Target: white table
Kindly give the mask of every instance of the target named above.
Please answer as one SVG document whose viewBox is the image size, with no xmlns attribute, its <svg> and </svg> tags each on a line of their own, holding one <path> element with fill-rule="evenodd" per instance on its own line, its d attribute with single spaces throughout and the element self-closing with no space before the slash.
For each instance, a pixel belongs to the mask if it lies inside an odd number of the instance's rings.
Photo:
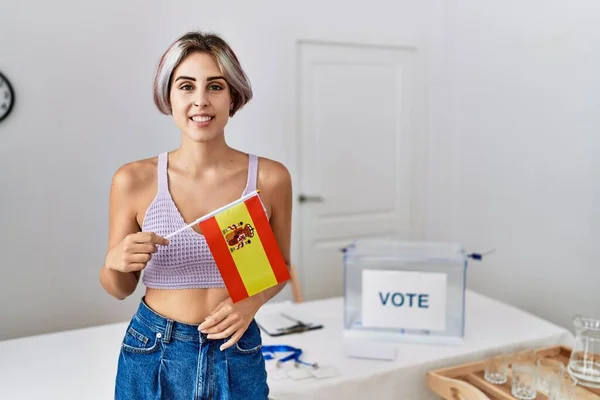
<svg viewBox="0 0 600 400">
<path fill-rule="evenodd" d="M 511 349 L 522 346 L 545 346 L 572 343 L 572 336 L 568 331 L 530 314 L 468 290 L 466 300 L 466 340 L 462 346 L 437 346 L 418 344 L 397 344 L 397 359 L 389 361 L 349 359 L 345 356 L 342 332 L 343 300 L 338 298 L 303 303 L 298 305 L 304 312 L 313 314 L 326 325 L 323 329 L 275 338 L 263 333 L 263 344 L 287 344 L 304 349 L 303 359 L 323 365 L 334 365 L 341 373 L 340 377 L 318 380 L 312 378 L 296 381 L 290 379 L 269 381 L 272 399 L 424 399 L 437 398 L 426 388 L 424 376 L 428 370 L 475 360 L 491 348 Z M 127 322 L 0 342 L 0 398 L 13 400 L 42 398 L 46 400 L 113 399 L 113 387 L 120 344 Z M 267 309 L 281 306 L 275 303 L 266 305 Z"/>
</svg>

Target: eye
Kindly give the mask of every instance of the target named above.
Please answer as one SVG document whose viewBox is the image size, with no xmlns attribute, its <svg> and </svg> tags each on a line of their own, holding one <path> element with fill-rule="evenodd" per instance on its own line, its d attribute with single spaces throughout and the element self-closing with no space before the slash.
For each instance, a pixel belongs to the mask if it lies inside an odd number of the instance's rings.
<svg viewBox="0 0 600 400">
<path fill-rule="evenodd" d="M 217 84 L 213 84 L 209 85 L 209 90 L 212 90 L 219 91 L 223 89 L 221 85 Z"/>
<path fill-rule="evenodd" d="M 190 84 L 185 84 L 181 86 L 180 85 L 180 89 L 186 91 L 193 90 L 193 86 Z"/>
</svg>

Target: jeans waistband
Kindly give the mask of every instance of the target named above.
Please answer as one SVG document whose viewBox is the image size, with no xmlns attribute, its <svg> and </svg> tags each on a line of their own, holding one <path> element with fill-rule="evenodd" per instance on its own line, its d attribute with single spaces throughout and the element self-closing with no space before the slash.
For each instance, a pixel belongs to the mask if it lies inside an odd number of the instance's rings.
<svg viewBox="0 0 600 400">
<path fill-rule="evenodd" d="M 142 298 L 134 318 L 138 318 L 140 322 L 146 325 L 151 329 L 162 334 L 164 342 L 169 342 L 173 338 L 181 340 L 196 341 L 200 341 L 204 342 L 207 339 L 205 334 L 198 331 L 198 324 L 191 324 L 175 321 L 157 313 L 146 304 L 144 296 Z"/>
</svg>

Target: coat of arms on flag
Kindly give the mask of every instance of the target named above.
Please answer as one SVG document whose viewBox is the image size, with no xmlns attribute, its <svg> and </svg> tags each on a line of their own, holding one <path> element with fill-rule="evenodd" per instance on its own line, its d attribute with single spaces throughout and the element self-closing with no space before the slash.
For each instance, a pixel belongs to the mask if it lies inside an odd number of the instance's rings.
<svg viewBox="0 0 600 400">
<path fill-rule="evenodd" d="M 167 238 L 192 225 L 199 224 L 231 298 L 234 303 L 244 299 L 290 279 L 289 271 L 280 250 L 259 196 L 259 191 L 255 191 L 195 221 L 186 227 L 170 234 Z"/>
<path fill-rule="evenodd" d="M 254 228 L 250 223 L 246 223 L 245 226 L 243 221 L 236 225 L 232 225 L 223 230 L 223 234 L 225 235 L 225 239 L 227 243 L 230 247 L 230 251 L 233 252 L 240 249 L 245 245 L 251 243 L 251 238 L 254 237 Z"/>
</svg>

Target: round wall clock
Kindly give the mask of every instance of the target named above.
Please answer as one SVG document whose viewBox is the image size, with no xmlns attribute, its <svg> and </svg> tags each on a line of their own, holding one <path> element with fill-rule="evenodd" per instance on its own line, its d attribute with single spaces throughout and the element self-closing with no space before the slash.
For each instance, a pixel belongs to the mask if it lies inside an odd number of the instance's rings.
<svg viewBox="0 0 600 400">
<path fill-rule="evenodd" d="M 0 122 L 7 117 L 11 111 L 13 107 L 15 98 L 13 89 L 10 83 L 6 77 L 0 72 Z"/>
</svg>

